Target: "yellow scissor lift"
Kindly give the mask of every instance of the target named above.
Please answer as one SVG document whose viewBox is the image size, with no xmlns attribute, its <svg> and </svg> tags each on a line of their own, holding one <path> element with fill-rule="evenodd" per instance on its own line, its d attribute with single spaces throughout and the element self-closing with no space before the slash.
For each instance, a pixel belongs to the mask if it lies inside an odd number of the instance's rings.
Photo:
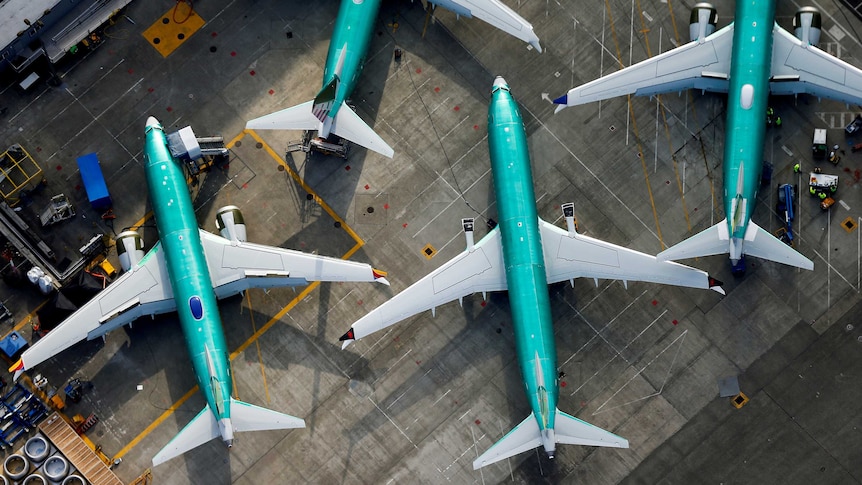
<svg viewBox="0 0 862 485">
<path fill-rule="evenodd" d="M 11 146 L 0 155 L 0 193 L 7 204 L 13 207 L 20 202 L 20 192 L 31 184 L 41 183 L 43 176 L 42 168 L 21 145 L 16 144 Z"/>
</svg>

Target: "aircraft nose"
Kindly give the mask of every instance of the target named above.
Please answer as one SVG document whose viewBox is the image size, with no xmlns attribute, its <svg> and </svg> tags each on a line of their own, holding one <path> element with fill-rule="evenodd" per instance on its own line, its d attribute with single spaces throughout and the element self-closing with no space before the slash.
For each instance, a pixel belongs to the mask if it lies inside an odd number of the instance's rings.
<svg viewBox="0 0 862 485">
<path fill-rule="evenodd" d="M 503 87 L 507 86 L 507 83 L 505 79 L 501 76 L 497 76 L 494 81 L 493 86 L 493 88 Z"/>
<path fill-rule="evenodd" d="M 146 128 L 154 127 L 159 125 L 158 121 L 155 117 L 151 116 L 147 118 L 146 124 Z"/>
</svg>

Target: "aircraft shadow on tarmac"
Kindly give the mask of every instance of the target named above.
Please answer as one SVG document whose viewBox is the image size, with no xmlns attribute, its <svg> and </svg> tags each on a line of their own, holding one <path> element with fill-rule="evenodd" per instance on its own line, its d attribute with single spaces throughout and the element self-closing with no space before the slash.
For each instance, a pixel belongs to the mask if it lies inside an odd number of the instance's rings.
<svg viewBox="0 0 862 485">
<path fill-rule="evenodd" d="M 351 352 L 355 360 L 349 367 L 351 392 L 359 399 L 372 399 L 377 407 L 342 432 L 350 444 L 345 459 L 349 468 L 353 450 L 366 438 L 381 429 L 392 428 L 391 421 L 399 424 L 413 442 L 420 442 L 436 429 L 465 411 L 465 407 L 490 384 L 504 386 L 500 391 L 507 397 L 506 408 L 495 410 L 512 422 L 521 421 L 529 408 L 523 389 L 514 349 L 514 340 L 508 307 L 508 295 L 504 292 L 490 294 L 483 308 L 481 294 L 465 297 L 463 310 L 455 302 L 438 308 L 436 318 L 427 312 L 397 323 L 388 338 L 399 343 L 382 343 L 376 356 L 364 362 Z M 420 350 L 421 342 L 440 340 L 438 333 L 450 334 L 444 346 L 427 351 Z M 436 412 L 428 412 L 427 403 L 435 401 L 435 396 L 426 393 L 429 389 L 439 394 L 449 385 L 453 392 L 433 406 Z M 407 378 L 395 368 L 374 366 L 379 361 L 396 362 L 398 367 L 416 367 Z M 383 380 L 393 377 L 404 382 L 377 398 L 377 389 L 387 387 Z M 410 356 L 400 361 L 399 356 L 409 350 Z M 379 465 L 383 469 L 397 465 L 390 463 Z M 449 407 L 449 412 L 438 411 Z M 376 341 L 373 335 L 368 341 Z"/>
</svg>

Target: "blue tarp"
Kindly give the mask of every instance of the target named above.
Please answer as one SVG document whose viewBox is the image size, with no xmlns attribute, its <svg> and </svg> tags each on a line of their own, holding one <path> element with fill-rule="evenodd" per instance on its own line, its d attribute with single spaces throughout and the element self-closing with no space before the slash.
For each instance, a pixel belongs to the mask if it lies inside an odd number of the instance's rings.
<svg viewBox="0 0 862 485">
<path fill-rule="evenodd" d="M 93 208 L 98 211 L 105 211 L 111 208 L 112 201 L 107 188 L 96 153 L 91 153 L 77 158 L 77 162 L 88 198 Z"/>
<path fill-rule="evenodd" d="M 0 341 L 0 350 L 10 359 L 17 359 L 24 348 L 28 346 L 28 342 L 16 331 L 12 331 L 9 335 Z"/>
</svg>

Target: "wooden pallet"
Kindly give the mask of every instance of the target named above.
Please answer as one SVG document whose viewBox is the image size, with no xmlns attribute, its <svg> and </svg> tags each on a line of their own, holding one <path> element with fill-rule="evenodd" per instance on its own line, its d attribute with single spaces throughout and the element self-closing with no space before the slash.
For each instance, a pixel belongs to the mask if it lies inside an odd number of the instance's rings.
<svg viewBox="0 0 862 485">
<path fill-rule="evenodd" d="M 105 464 L 64 419 L 57 413 L 53 413 L 38 426 L 40 430 L 68 460 L 88 482 L 94 485 L 123 485 L 123 483 Z"/>
</svg>

